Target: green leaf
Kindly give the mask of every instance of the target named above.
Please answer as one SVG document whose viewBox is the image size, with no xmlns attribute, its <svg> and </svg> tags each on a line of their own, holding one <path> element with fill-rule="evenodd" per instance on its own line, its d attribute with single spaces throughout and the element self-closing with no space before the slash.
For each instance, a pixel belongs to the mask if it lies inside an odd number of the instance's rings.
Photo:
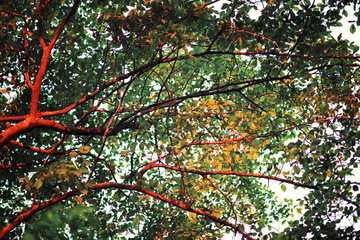
<svg viewBox="0 0 360 240">
<path fill-rule="evenodd" d="M 295 167 L 293 168 L 295 173 L 298 174 L 299 174 L 301 170 L 300 171 L 300 167 L 296 165 L 297 166 L 293 166 Z"/>
<path fill-rule="evenodd" d="M 348 12 L 344 9 L 342 12 L 342 14 L 346 17 L 348 17 Z"/>
<path fill-rule="evenodd" d="M 350 27 L 350 31 L 352 34 L 355 33 L 356 29 L 355 25 L 353 23 Z"/>
<path fill-rule="evenodd" d="M 36 240 L 36 236 L 35 238 L 31 233 L 25 233 L 23 239 L 26 240 Z"/>
<path fill-rule="evenodd" d="M 353 54 L 357 53 L 359 49 L 359 46 L 355 46 L 353 49 Z"/>
<path fill-rule="evenodd" d="M 255 238 L 264 235 L 263 227 L 273 231 L 272 222 L 279 221 L 281 234 L 269 233 L 266 239 L 302 239 L 307 236 L 328 239 L 344 236 L 344 229 L 350 233 L 353 229 L 338 225 L 342 218 L 350 220 L 349 226 L 356 226 L 360 212 L 353 207 L 358 203 L 359 184 L 348 183 L 346 178 L 355 175 L 359 162 L 360 150 L 358 146 L 359 114 L 359 76 L 358 59 L 354 58 L 359 49 L 356 36 L 339 35 L 337 40 L 332 38 L 334 29 L 356 33 L 360 15 L 356 10 L 357 23 L 342 26 L 340 17 L 350 16 L 346 9 L 354 6 L 355 0 L 305 1 L 263 1 L 264 7 L 254 1 L 185 1 L 178 0 L 82 1 L 73 9 L 72 4 L 79 1 L 50 1 L 39 11 L 38 1 L 7 0 L 0 12 L 0 154 L 1 158 L 0 191 L 0 223 L 17 226 L 5 238 L 63 239 L 124 239 L 135 235 L 146 239 L 167 238 L 200 239 L 221 239 L 223 231 L 234 232 L 229 223 L 241 224 L 240 228 Z M 30 209 L 36 188 L 36 204 L 47 202 L 49 207 L 14 225 L 14 219 L 22 219 L 20 209 Z M 281 193 L 274 191 L 256 179 L 260 176 L 266 178 L 277 177 L 280 182 Z M 308 191 L 303 196 L 297 187 L 296 194 L 288 194 L 286 181 L 301 182 Z M 202 211 L 218 216 L 221 220 L 199 216 L 189 221 L 188 211 Z M 288 222 L 288 217 L 301 212 L 293 203 L 299 198 L 303 217 Z M 286 203 L 276 200 L 286 194 Z M 24 19 L 29 25 L 24 30 Z"/>
</svg>

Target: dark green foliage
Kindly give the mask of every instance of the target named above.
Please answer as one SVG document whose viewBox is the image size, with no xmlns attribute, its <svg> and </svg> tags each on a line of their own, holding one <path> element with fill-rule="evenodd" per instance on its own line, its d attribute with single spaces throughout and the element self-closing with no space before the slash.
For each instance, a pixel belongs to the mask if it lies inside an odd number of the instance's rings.
<svg viewBox="0 0 360 240">
<path fill-rule="evenodd" d="M 360 204 L 358 169 L 360 153 L 359 142 L 359 46 L 339 36 L 332 36 L 330 27 L 339 26 L 343 16 L 348 16 L 345 6 L 353 6 L 357 20 L 349 26 L 350 32 L 357 35 L 360 22 L 357 0 L 297 1 L 185 1 L 181 0 L 21 1 L 0 2 L 0 147 L 0 227 L 9 239 L 220 239 L 225 232 L 237 232 L 242 238 L 287 239 L 349 239 L 359 237 L 360 229 L 358 224 Z M 291 196 L 291 185 L 309 191 L 303 196 Z M 280 200 L 269 182 L 278 184 L 287 200 Z M 284 229 L 273 228 L 278 221 Z M 8 234 L 5 226 L 10 226 L 12 231 Z M 54 44 L 47 59 L 47 50 Z"/>
</svg>

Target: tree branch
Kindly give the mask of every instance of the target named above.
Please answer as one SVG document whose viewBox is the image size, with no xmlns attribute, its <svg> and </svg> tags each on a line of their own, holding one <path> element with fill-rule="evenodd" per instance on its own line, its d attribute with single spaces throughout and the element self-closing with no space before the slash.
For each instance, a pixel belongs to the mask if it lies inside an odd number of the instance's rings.
<svg viewBox="0 0 360 240">
<path fill-rule="evenodd" d="M 122 189 L 138 191 L 157 199 L 182 209 L 186 211 L 195 213 L 206 217 L 225 226 L 230 227 L 241 234 L 246 238 L 252 240 L 253 238 L 245 232 L 240 229 L 239 226 L 217 217 L 207 212 L 202 211 L 191 208 L 185 204 L 178 201 L 172 200 L 148 190 L 144 189 L 137 185 L 131 185 L 113 182 L 105 182 L 107 183 L 93 184 L 91 189 L 95 190 L 116 188 L 117 189 Z M 0 239 L 4 238 L 10 231 L 14 229 L 18 226 L 23 222 L 30 218 L 36 213 L 44 209 L 73 196 L 78 195 L 81 191 L 75 190 L 64 194 L 54 198 L 41 204 L 36 205 L 32 205 L 30 209 L 19 216 L 10 224 L 6 226 L 1 230 L 0 235 Z"/>
<path fill-rule="evenodd" d="M 163 164 L 154 164 L 150 167 L 153 168 L 159 167 L 177 171 L 195 174 L 203 176 L 212 175 L 234 175 L 244 177 L 251 177 L 260 178 L 282 182 L 294 185 L 300 187 L 304 187 L 310 189 L 318 189 L 318 187 L 300 183 L 287 179 L 271 176 L 261 174 L 251 173 L 245 173 L 233 171 L 205 171 L 193 169 L 185 169 L 172 166 Z"/>
</svg>

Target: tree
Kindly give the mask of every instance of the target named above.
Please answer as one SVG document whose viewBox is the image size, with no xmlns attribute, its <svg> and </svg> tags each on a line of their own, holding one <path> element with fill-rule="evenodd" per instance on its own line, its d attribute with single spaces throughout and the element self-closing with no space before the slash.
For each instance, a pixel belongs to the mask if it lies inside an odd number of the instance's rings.
<svg viewBox="0 0 360 240">
<path fill-rule="evenodd" d="M 359 220 L 360 206 L 359 182 L 350 178 L 359 165 L 359 62 L 358 47 L 351 41 L 331 37 L 329 27 L 339 25 L 339 20 L 348 14 L 344 7 L 350 5 L 356 9 L 357 0 L 289 1 L 223 1 L 221 11 L 213 7 L 221 2 L 166 0 L 34 1 L 10 0 L 0 5 L 1 16 L 1 103 L 0 107 L 1 191 L 0 238 L 17 239 L 59 238 L 102 239 L 181 239 L 220 238 L 225 231 L 236 233 L 244 239 L 268 238 L 283 239 L 348 239 L 360 236 L 360 229 L 354 224 Z M 283 191 L 292 186 L 310 190 L 306 197 L 282 203 L 264 180 L 280 184 Z M 288 226 L 280 232 L 270 226 L 278 220 Z M 352 33 L 360 23 L 360 13 L 356 11 L 357 21 L 350 27 Z M 255 10 L 262 14 L 256 19 L 249 14 Z"/>
</svg>

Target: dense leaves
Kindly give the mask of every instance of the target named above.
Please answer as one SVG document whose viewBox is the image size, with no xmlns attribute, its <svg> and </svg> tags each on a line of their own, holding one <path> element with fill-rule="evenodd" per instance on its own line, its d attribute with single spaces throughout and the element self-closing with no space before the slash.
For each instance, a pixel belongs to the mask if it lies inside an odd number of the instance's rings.
<svg viewBox="0 0 360 240">
<path fill-rule="evenodd" d="M 0 124 L 1 178 L 0 238 L 15 239 L 38 239 L 42 238 L 77 239 L 219 239 L 227 232 L 245 239 L 269 238 L 280 239 L 346 239 L 360 236 L 359 217 L 360 202 L 358 168 L 360 152 L 358 136 L 359 126 L 359 47 L 352 42 L 331 35 L 330 27 L 339 26 L 342 16 L 348 16 L 345 6 L 353 7 L 358 18 L 349 28 L 354 35 L 360 22 L 357 0 L 341 1 L 191 1 L 169 0 L 107 1 L 9 1 L 0 4 L 0 50 L 1 68 Z M 297 196 L 287 196 L 283 202 L 277 195 L 287 194 L 293 186 L 307 192 Z"/>
</svg>

